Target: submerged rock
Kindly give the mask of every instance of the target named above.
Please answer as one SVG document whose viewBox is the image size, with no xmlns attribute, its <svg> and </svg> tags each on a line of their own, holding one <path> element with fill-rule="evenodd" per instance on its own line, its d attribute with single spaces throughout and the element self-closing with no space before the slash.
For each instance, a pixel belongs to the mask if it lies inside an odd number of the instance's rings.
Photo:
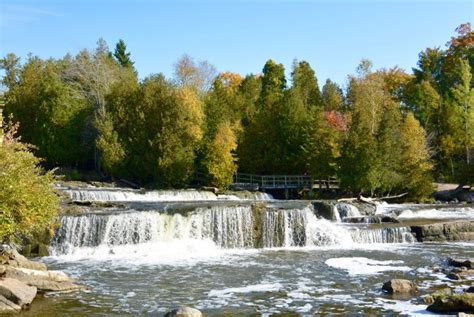
<svg viewBox="0 0 474 317">
<path fill-rule="evenodd" d="M 463 293 L 465 294 L 444 295 L 436 296 L 433 303 L 427 307 L 428 311 L 439 313 L 458 313 L 456 312 L 473 313 L 474 311 L 474 293 Z"/>
<path fill-rule="evenodd" d="M 393 279 L 389 281 L 388 281 L 383 284 L 382 290 L 390 294 L 412 294 L 418 292 L 418 289 L 415 283 L 411 281 L 403 279 Z"/>
<path fill-rule="evenodd" d="M 0 295 L 4 297 L 8 300 L 12 302 L 21 307 L 28 305 L 32 302 L 35 297 L 37 293 L 37 288 L 35 287 L 29 286 L 24 283 L 12 278 L 2 278 L 0 281 Z"/>
<path fill-rule="evenodd" d="M 198 310 L 194 308 L 188 307 L 180 307 L 178 308 L 173 310 L 166 313 L 165 316 L 166 317 L 201 317 L 203 316 L 201 312 Z"/>
</svg>

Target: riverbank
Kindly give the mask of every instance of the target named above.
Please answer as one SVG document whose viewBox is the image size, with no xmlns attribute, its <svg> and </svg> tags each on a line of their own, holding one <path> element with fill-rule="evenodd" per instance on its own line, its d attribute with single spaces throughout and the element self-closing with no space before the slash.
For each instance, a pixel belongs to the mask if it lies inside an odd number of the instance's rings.
<svg viewBox="0 0 474 317">
<path fill-rule="evenodd" d="M 82 290 L 86 288 L 78 284 L 62 271 L 49 271 L 44 263 L 32 261 L 19 254 L 14 248 L 4 245 L 0 245 L 0 314 L 15 313 L 28 308 L 36 297 L 37 295 L 51 293 L 62 293 Z"/>
</svg>

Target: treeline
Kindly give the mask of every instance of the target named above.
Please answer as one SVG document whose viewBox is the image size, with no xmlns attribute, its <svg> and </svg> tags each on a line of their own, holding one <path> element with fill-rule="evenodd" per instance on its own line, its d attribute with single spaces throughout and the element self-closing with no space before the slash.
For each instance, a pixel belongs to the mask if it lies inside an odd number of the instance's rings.
<svg viewBox="0 0 474 317">
<path fill-rule="evenodd" d="M 174 77 L 169 79 L 159 73 L 139 80 L 124 41 L 118 42 L 113 53 L 101 39 L 94 51 L 83 50 L 75 56 L 44 60 L 31 55 L 23 65 L 13 53 L 1 60 L 5 73 L 3 84 L 7 87 L 5 113 L 20 124 L 19 132 L 23 141 L 34 145 L 38 156 L 44 158 L 48 167 L 63 166 L 94 169 L 144 185 L 163 187 L 182 187 L 190 183 L 199 171 L 209 185 L 224 187 L 230 184 L 235 171 L 263 174 L 309 174 L 316 178 L 338 177 L 351 192 L 375 195 L 408 191 L 413 199 L 430 194 L 432 180 L 470 182 L 474 179 L 473 157 L 474 139 L 474 35 L 468 23 L 456 28 L 457 36 L 452 38 L 445 49 L 433 48 L 420 53 L 417 67 L 409 74 L 397 68 L 372 71 L 370 61 L 362 60 L 355 75 L 350 75 L 345 90 L 329 79 L 320 88 L 315 72 L 306 61 L 294 61 L 290 78 L 286 78 L 283 65 L 270 60 L 265 63 L 261 74 L 243 76 L 227 72 L 219 73 L 208 62 L 197 62 L 185 55 L 176 63 Z"/>
</svg>

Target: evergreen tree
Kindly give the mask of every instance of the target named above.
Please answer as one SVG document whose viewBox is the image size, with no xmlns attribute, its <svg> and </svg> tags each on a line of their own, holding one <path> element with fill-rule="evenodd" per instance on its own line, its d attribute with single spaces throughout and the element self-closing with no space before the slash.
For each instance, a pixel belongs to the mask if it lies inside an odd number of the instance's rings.
<svg viewBox="0 0 474 317">
<path fill-rule="evenodd" d="M 327 111 L 340 110 L 343 104 L 343 93 L 337 84 L 333 82 L 329 79 L 327 79 L 323 87 L 322 92 L 322 102 L 325 110 Z"/>
<path fill-rule="evenodd" d="M 321 95 L 319 89 L 318 82 L 314 71 L 308 62 L 304 61 L 297 62 L 295 61 L 293 66 L 292 77 L 292 87 L 293 93 L 298 94 L 303 103 L 307 109 L 314 107 L 321 107 Z"/>
<path fill-rule="evenodd" d="M 127 48 L 125 42 L 121 39 L 117 42 L 114 53 L 113 55 L 119 64 L 123 67 L 133 67 L 134 63 L 134 62 L 131 61 L 130 57 L 131 53 L 127 52 Z"/>
</svg>

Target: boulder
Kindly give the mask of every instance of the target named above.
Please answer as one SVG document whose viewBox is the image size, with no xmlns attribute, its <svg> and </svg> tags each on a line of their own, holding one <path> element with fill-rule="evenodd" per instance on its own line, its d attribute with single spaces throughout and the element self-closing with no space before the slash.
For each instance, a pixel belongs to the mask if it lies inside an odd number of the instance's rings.
<svg viewBox="0 0 474 317">
<path fill-rule="evenodd" d="M 0 281 L 0 295 L 4 297 L 10 301 L 22 307 L 28 305 L 32 302 L 36 295 L 37 291 L 36 287 L 29 286 L 22 282 L 15 279 L 9 278 L 2 278 Z"/>
<path fill-rule="evenodd" d="M 389 281 L 388 281 L 383 284 L 382 290 L 390 294 L 412 294 L 418 292 L 418 289 L 414 282 L 408 280 L 402 279 L 393 279 Z"/>
<path fill-rule="evenodd" d="M 427 307 L 427 310 L 432 312 L 439 313 L 458 313 L 456 312 L 473 313 L 474 311 L 474 293 L 463 293 L 465 294 L 444 295 L 436 296 L 433 303 Z"/>
<path fill-rule="evenodd" d="M 473 262 L 474 264 L 474 259 L 453 258 L 452 258 L 448 258 L 448 264 L 452 266 L 459 267 L 464 267 L 472 269 L 473 268 L 474 268 Z"/>
<path fill-rule="evenodd" d="M 166 313 L 165 316 L 166 317 L 201 317 L 203 316 L 201 312 L 198 310 L 194 308 L 188 307 L 180 307 L 178 308 L 173 310 Z"/>
<path fill-rule="evenodd" d="M 444 287 L 444 288 L 439 289 L 429 295 L 423 297 L 423 300 L 425 304 L 430 304 L 434 303 L 434 301 L 435 297 L 445 295 L 451 295 L 453 294 L 453 290 L 452 289 L 448 287 Z"/>
<path fill-rule="evenodd" d="M 0 315 L 3 314 L 18 312 L 21 310 L 21 307 L 10 301 L 4 297 L 5 296 L 0 295 Z"/>
<path fill-rule="evenodd" d="M 471 286 L 464 291 L 467 293 L 474 293 L 474 286 Z"/>
</svg>

